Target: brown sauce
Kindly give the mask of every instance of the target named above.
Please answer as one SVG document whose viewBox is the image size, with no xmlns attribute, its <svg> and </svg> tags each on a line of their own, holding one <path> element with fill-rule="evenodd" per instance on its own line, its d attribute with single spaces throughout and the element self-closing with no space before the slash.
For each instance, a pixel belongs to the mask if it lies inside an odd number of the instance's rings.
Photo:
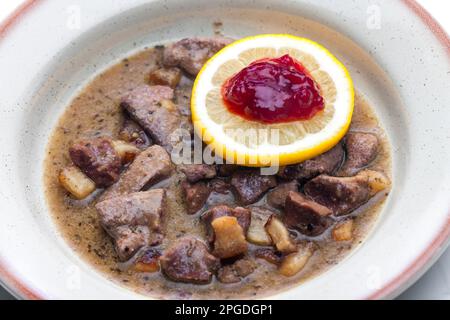
<svg viewBox="0 0 450 320">
<path fill-rule="evenodd" d="M 363 241 L 375 222 L 386 197 L 385 193 L 379 194 L 368 203 L 357 210 L 358 214 L 355 219 L 354 239 L 350 242 L 336 242 L 330 239 L 330 230 L 314 240 L 319 248 L 303 270 L 291 279 L 278 274 L 275 266 L 259 258 L 258 267 L 255 272 L 237 284 L 223 284 L 214 279 L 211 284 L 205 285 L 184 284 L 168 281 L 161 273 L 145 274 L 127 270 L 125 265 L 119 263 L 110 238 L 100 225 L 95 208 L 95 200 L 89 203 L 89 199 L 78 201 L 73 200 L 59 184 L 57 177 L 61 169 L 70 164 L 67 150 L 73 142 L 81 137 L 88 137 L 105 135 L 113 137 L 117 135 L 122 123 L 122 115 L 119 105 L 120 98 L 134 87 L 145 83 L 148 73 L 157 68 L 158 50 L 147 49 L 107 69 L 99 75 L 72 101 L 59 121 L 49 141 L 45 163 L 44 178 L 46 197 L 50 211 L 61 234 L 75 251 L 95 268 L 111 280 L 139 293 L 157 298 L 235 298 L 265 296 L 298 285 L 302 282 L 320 274 L 339 262 L 354 248 Z M 164 248 L 180 236 L 191 234 L 204 239 L 205 231 L 197 216 L 186 215 L 180 185 L 182 174 L 174 174 L 171 178 L 161 183 L 168 189 L 168 212 L 165 218 L 166 235 L 161 247 Z M 356 98 L 355 110 L 351 130 L 376 132 L 381 142 L 380 152 L 370 168 L 382 172 L 391 179 L 391 166 L 390 149 L 386 136 L 369 104 L 358 94 Z M 211 197 L 208 204 L 233 200 L 232 195 Z M 257 205 L 264 205 L 264 197 Z"/>
</svg>

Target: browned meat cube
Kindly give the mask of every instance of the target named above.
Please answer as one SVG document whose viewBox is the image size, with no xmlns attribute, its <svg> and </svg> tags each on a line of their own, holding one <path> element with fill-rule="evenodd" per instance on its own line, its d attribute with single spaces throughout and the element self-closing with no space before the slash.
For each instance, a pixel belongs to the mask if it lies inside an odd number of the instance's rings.
<svg viewBox="0 0 450 320">
<path fill-rule="evenodd" d="M 158 145 L 154 145 L 143 151 L 138 155 L 128 168 L 122 175 L 117 183 L 108 188 L 101 197 L 101 199 L 105 199 L 116 196 L 140 191 L 143 187 L 152 185 L 168 177 L 172 172 L 172 165 L 168 152 Z"/>
<path fill-rule="evenodd" d="M 201 241 L 192 237 L 185 237 L 180 239 L 179 239 L 169 248 L 168 248 L 160 259 L 160 265 L 165 275 L 169 278 L 174 281 L 201 284 L 206 284 L 210 282 L 214 273 L 215 273 L 220 266 L 220 260 L 210 254 L 206 245 Z"/>
<path fill-rule="evenodd" d="M 212 221 L 219 217 L 226 216 L 231 216 L 236 217 L 238 222 L 246 234 L 248 230 L 251 222 L 251 215 L 250 210 L 241 207 L 237 207 L 233 209 L 225 205 L 220 205 L 212 208 L 206 212 L 201 216 L 201 220 L 205 223 L 207 232 L 207 237 L 209 242 L 214 242 L 214 232 L 211 227 Z"/>
<path fill-rule="evenodd" d="M 161 238 L 160 232 L 161 226 L 161 218 L 164 213 L 165 207 L 165 190 L 161 189 L 155 189 L 147 191 L 134 193 L 115 197 L 99 202 L 96 206 L 102 226 L 115 241 L 116 248 L 119 258 L 123 261 L 127 260 L 135 254 L 141 247 L 158 243 Z"/>
<path fill-rule="evenodd" d="M 192 184 L 188 182 L 184 182 L 182 186 L 183 186 L 185 197 L 185 202 L 188 214 L 194 214 L 203 208 L 211 192 L 210 188 L 209 188 L 205 182 L 201 181 L 196 183 Z"/>
<path fill-rule="evenodd" d="M 220 194 L 225 194 L 229 193 L 231 189 L 231 185 L 226 181 L 223 179 L 219 178 L 215 178 L 208 182 L 208 185 L 211 189 L 213 191 Z"/>
<path fill-rule="evenodd" d="M 151 85 L 159 85 L 168 86 L 172 88 L 176 87 L 180 81 L 182 74 L 180 69 L 173 67 L 175 68 L 161 68 L 154 71 L 149 75 L 149 81 Z"/>
<path fill-rule="evenodd" d="M 326 207 L 306 198 L 298 192 L 290 191 L 287 196 L 285 209 L 284 220 L 285 223 L 288 227 L 296 229 L 302 233 L 309 236 L 317 236 L 323 233 L 334 221 L 330 218 L 332 211 Z"/>
<path fill-rule="evenodd" d="M 257 267 L 256 262 L 248 258 L 243 258 L 234 262 L 233 264 L 224 266 L 219 270 L 217 276 L 218 280 L 222 283 L 235 283 L 239 282 L 244 278 L 254 272 Z"/>
<path fill-rule="evenodd" d="M 377 155 L 379 147 L 379 143 L 378 139 L 376 135 L 370 133 L 356 132 L 351 132 L 346 135 L 345 144 L 346 149 L 347 153 L 346 156 L 346 160 L 341 170 L 341 175 L 353 175 L 368 165 L 374 160 Z"/>
<path fill-rule="evenodd" d="M 267 200 L 268 204 L 275 208 L 282 209 L 285 205 L 285 201 L 289 191 L 297 191 L 298 189 L 298 185 L 297 181 L 293 181 L 285 183 L 279 185 L 268 193 L 267 198 Z"/>
<path fill-rule="evenodd" d="M 309 160 L 303 162 L 298 165 L 298 172 L 297 179 L 304 180 L 310 179 L 320 174 L 330 174 L 334 172 L 342 163 L 344 156 L 344 152 L 343 148 L 342 143 L 338 143 L 337 145 L 330 150 L 318 156 L 313 159 Z"/>
<path fill-rule="evenodd" d="M 205 179 L 210 179 L 215 177 L 216 175 L 216 169 L 215 165 L 201 164 L 189 164 L 185 165 L 180 165 L 180 170 L 185 174 L 188 181 L 192 183 L 194 183 L 200 180 Z"/>
<path fill-rule="evenodd" d="M 292 180 L 297 179 L 298 173 L 298 164 L 293 165 L 281 166 L 278 171 L 277 176 L 285 180 Z"/>
<path fill-rule="evenodd" d="M 191 105 L 190 103 L 191 99 L 192 87 L 187 85 L 182 85 L 184 86 L 179 85 L 175 90 L 175 102 L 178 107 L 179 111 L 182 115 L 187 117 L 191 117 Z"/>
<path fill-rule="evenodd" d="M 240 167 L 240 166 L 232 164 L 219 164 L 218 167 L 218 175 L 223 177 L 227 177 L 230 176 L 239 169 L 243 167 Z"/>
<path fill-rule="evenodd" d="M 89 178 L 93 180 L 98 187 L 108 187 L 119 179 L 121 167 L 121 159 L 113 147 L 110 139 L 103 137 L 99 138 L 87 139 L 78 141 L 70 147 L 69 152 L 70 157 L 74 164 L 80 168 Z"/>
<path fill-rule="evenodd" d="M 305 194 L 318 203 L 332 210 L 334 214 L 339 216 L 348 214 L 369 200 L 371 194 L 371 190 L 367 176 L 341 177 L 334 177 L 326 175 L 320 175 L 305 184 L 304 189 Z"/>
<path fill-rule="evenodd" d="M 246 239 L 243 228 L 240 226 L 236 217 L 228 216 L 223 216 L 213 220 L 211 223 L 212 228 L 214 231 L 214 246 L 213 255 L 222 259 L 230 258 L 246 253 L 248 249 L 248 245 Z"/>
<path fill-rule="evenodd" d="M 303 162 L 297 165 L 293 165 L 282 168 L 279 172 L 278 175 L 283 178 L 290 180 L 294 178 L 304 181 L 313 178 L 318 175 L 323 174 L 330 174 L 337 170 L 342 163 L 344 156 L 344 150 L 341 143 L 339 143 L 330 150 L 312 159 Z"/>
<path fill-rule="evenodd" d="M 232 175 L 231 184 L 236 192 L 239 200 L 242 204 L 246 205 L 251 204 L 259 200 L 263 196 L 265 192 L 271 188 L 275 187 L 277 184 L 275 177 L 266 175 L 261 175 L 258 170 L 239 170 Z"/>
<path fill-rule="evenodd" d="M 163 57 L 163 63 L 167 66 L 178 66 L 182 68 L 191 75 L 196 76 L 206 61 L 222 48 L 232 42 L 232 40 L 219 37 L 213 37 L 211 38 L 187 38 L 165 47 Z"/>
<path fill-rule="evenodd" d="M 177 110 L 176 106 L 170 101 L 173 97 L 173 91 L 170 87 L 164 86 L 150 86 L 144 85 L 134 89 L 125 97 L 121 100 L 121 105 L 129 114 L 131 118 L 138 122 L 151 137 L 154 142 L 170 149 L 171 147 L 171 134 L 181 126 L 181 116 Z"/>
<path fill-rule="evenodd" d="M 128 118 L 125 118 L 121 129 L 119 133 L 119 138 L 129 143 L 133 144 L 140 149 L 144 150 L 152 144 L 151 140 L 139 124 L 138 125 L 135 121 Z"/>
<path fill-rule="evenodd" d="M 134 270 L 138 271 L 139 272 L 151 273 L 159 271 L 160 268 L 159 264 L 159 260 L 162 254 L 160 249 L 155 248 L 152 248 L 145 250 L 144 254 L 135 262 L 134 266 Z"/>
<path fill-rule="evenodd" d="M 255 250 L 255 256 L 258 258 L 263 259 L 270 263 L 277 265 L 281 263 L 283 256 L 281 253 L 271 248 L 263 248 Z"/>
</svg>

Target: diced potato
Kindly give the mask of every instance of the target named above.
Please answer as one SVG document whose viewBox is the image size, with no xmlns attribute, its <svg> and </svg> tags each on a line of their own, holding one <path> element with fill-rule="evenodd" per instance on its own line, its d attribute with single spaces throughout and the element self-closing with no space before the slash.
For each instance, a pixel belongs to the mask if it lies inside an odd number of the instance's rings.
<svg viewBox="0 0 450 320">
<path fill-rule="evenodd" d="M 77 199 L 81 200 L 85 198 L 95 190 L 96 186 L 94 182 L 87 176 L 76 166 L 70 166 L 62 170 L 59 175 L 59 181 L 62 186 L 72 195 Z"/>
<path fill-rule="evenodd" d="M 181 79 L 181 74 L 182 76 L 181 70 L 177 68 L 162 68 L 154 71 L 149 75 L 149 80 L 150 84 L 155 85 L 165 85 L 174 88 L 177 86 Z"/>
<path fill-rule="evenodd" d="M 242 228 L 237 221 L 236 217 L 228 216 L 223 216 L 213 220 L 211 223 L 212 229 L 213 227 L 215 237 L 213 255 L 220 258 L 228 258 L 236 256 L 247 252 L 248 247 L 244 233 Z"/>
<path fill-rule="evenodd" d="M 138 272 L 142 272 L 149 273 L 158 272 L 160 268 L 159 260 L 161 256 L 161 252 L 157 249 L 150 249 L 145 252 L 143 256 L 142 256 L 135 262 L 134 266 L 134 270 Z"/>
<path fill-rule="evenodd" d="M 353 236 L 353 219 L 350 219 L 340 222 L 333 228 L 332 232 L 332 236 L 335 241 L 347 241 L 352 240 Z"/>
<path fill-rule="evenodd" d="M 138 261 L 134 266 L 134 270 L 138 272 L 142 272 L 149 273 L 158 272 L 160 268 L 158 261 L 157 261 L 150 263 L 145 263 Z"/>
<path fill-rule="evenodd" d="M 251 223 L 247 232 L 247 240 L 252 243 L 258 245 L 264 246 L 271 245 L 272 241 L 265 229 L 265 225 L 268 219 L 265 216 L 252 212 Z"/>
<path fill-rule="evenodd" d="M 365 170 L 357 174 L 363 177 L 367 177 L 369 185 L 370 186 L 372 195 L 373 195 L 389 187 L 390 186 L 390 182 L 389 180 L 383 173 L 371 170 Z"/>
<path fill-rule="evenodd" d="M 160 105 L 161 103 L 161 106 L 169 111 L 176 111 L 177 108 L 173 101 L 165 99 L 166 100 L 161 100 Z"/>
<path fill-rule="evenodd" d="M 137 147 L 132 144 L 126 142 L 122 140 L 112 140 L 112 145 L 114 149 L 118 154 L 124 164 L 133 161 L 135 157 L 141 151 Z"/>
<path fill-rule="evenodd" d="M 290 240 L 289 232 L 283 223 L 279 219 L 272 215 L 268 220 L 265 226 L 265 229 L 269 235 L 276 247 L 279 252 L 286 253 L 290 253 L 296 251 L 296 247 L 294 243 Z"/>
<path fill-rule="evenodd" d="M 293 276 L 302 270 L 305 266 L 314 252 L 314 247 L 312 243 L 308 243 L 307 245 L 301 248 L 297 251 L 286 256 L 283 260 L 278 270 L 283 275 L 289 277 Z"/>
</svg>

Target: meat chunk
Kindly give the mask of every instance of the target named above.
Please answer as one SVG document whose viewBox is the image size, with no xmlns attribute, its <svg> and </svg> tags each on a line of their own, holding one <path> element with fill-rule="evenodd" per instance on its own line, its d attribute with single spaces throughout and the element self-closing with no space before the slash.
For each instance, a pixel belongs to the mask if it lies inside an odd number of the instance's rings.
<svg viewBox="0 0 450 320">
<path fill-rule="evenodd" d="M 163 63 L 167 66 L 178 66 L 182 68 L 191 75 L 196 76 L 206 61 L 222 48 L 232 42 L 232 40 L 220 37 L 212 37 L 210 38 L 187 38 L 165 47 L 163 57 Z"/>
<path fill-rule="evenodd" d="M 232 264 L 224 266 L 219 270 L 217 276 L 218 280 L 222 283 L 235 283 L 239 282 L 244 278 L 254 272 L 257 267 L 256 262 L 248 258 L 243 258 L 236 261 Z"/>
<path fill-rule="evenodd" d="M 179 85 L 175 90 L 175 102 L 181 115 L 189 117 L 191 116 L 191 105 L 190 103 L 192 90 L 192 86 L 183 85 L 183 86 Z"/>
<path fill-rule="evenodd" d="M 226 194 L 230 192 L 231 188 L 230 183 L 224 180 L 225 179 L 218 178 L 214 178 L 208 182 L 208 185 L 211 189 L 213 191 L 220 194 Z"/>
<path fill-rule="evenodd" d="M 299 164 L 298 167 L 297 179 L 304 180 L 310 179 L 320 174 L 329 174 L 335 171 L 342 163 L 344 156 L 344 151 L 341 143 L 339 143 L 330 150 L 318 156 L 313 159 L 305 161 Z"/>
<path fill-rule="evenodd" d="M 284 183 L 279 185 L 268 193 L 267 198 L 267 200 L 268 204 L 275 208 L 281 209 L 284 208 L 287 195 L 288 195 L 289 191 L 296 191 L 298 190 L 298 186 L 297 181 L 292 181 L 290 182 Z"/>
<path fill-rule="evenodd" d="M 259 200 L 263 196 L 265 192 L 271 188 L 275 187 L 277 184 L 276 180 L 274 176 L 262 175 L 256 170 L 239 170 L 232 174 L 231 184 L 236 192 L 239 200 L 242 204 L 246 205 L 251 204 Z"/>
<path fill-rule="evenodd" d="M 181 117 L 176 107 L 171 101 L 173 98 L 173 89 L 166 86 L 150 86 L 144 85 L 134 89 L 125 97 L 121 100 L 121 107 L 125 109 L 129 114 L 131 118 L 138 122 L 151 137 L 154 142 L 170 149 L 171 145 L 171 134 L 181 126 Z"/>
<path fill-rule="evenodd" d="M 214 232 L 214 246 L 213 255 L 222 259 L 238 256 L 247 252 L 248 248 L 243 228 L 240 225 L 236 217 L 228 216 L 223 216 L 213 220 L 211 223 L 212 228 Z"/>
<path fill-rule="evenodd" d="M 345 145 L 347 153 L 346 156 L 346 160 L 341 170 L 341 175 L 353 175 L 365 167 L 372 162 L 375 158 L 377 154 L 379 147 L 379 143 L 378 139 L 376 135 L 370 133 L 356 132 L 351 132 L 346 135 Z"/>
<path fill-rule="evenodd" d="M 96 208 L 98 212 L 101 224 L 110 236 L 114 239 L 117 253 L 121 261 L 127 260 L 135 254 L 137 250 L 144 246 L 157 244 L 161 239 L 161 219 L 165 209 L 165 190 L 161 189 L 154 189 L 148 191 L 135 193 L 114 197 L 97 203 Z"/>
<path fill-rule="evenodd" d="M 291 180 L 293 176 L 294 177 L 301 181 L 305 181 L 315 177 L 316 176 L 322 174 L 330 174 L 337 170 L 342 163 L 344 156 L 344 150 L 341 142 L 337 144 L 337 145 L 330 150 L 312 159 L 303 162 L 297 165 L 289 166 L 282 168 L 278 174 L 280 177 Z"/>
<path fill-rule="evenodd" d="M 237 207 L 233 209 L 225 205 L 219 205 L 212 208 L 206 212 L 201 216 L 201 219 L 205 224 L 207 232 L 207 238 L 209 242 L 214 242 L 214 231 L 211 227 L 212 221 L 220 217 L 229 216 L 236 217 L 237 221 L 244 231 L 244 233 L 247 233 L 251 222 L 251 214 L 250 210 L 241 207 Z"/>
<path fill-rule="evenodd" d="M 160 259 L 160 265 L 165 275 L 173 281 L 182 282 L 202 284 L 206 284 L 210 282 L 214 273 L 215 273 L 220 266 L 220 263 L 218 259 L 209 253 L 207 246 L 201 241 L 193 237 L 185 237 L 178 240 L 169 248 L 168 248 Z"/>
<path fill-rule="evenodd" d="M 232 164 L 220 164 L 216 167 L 218 167 L 218 175 L 224 177 L 228 177 L 230 176 L 239 169 L 241 168 L 240 166 Z"/>
<path fill-rule="evenodd" d="M 119 133 L 119 138 L 122 140 L 135 145 L 138 149 L 144 150 L 152 144 L 151 140 L 139 124 L 132 120 L 127 117 L 124 120 L 122 127 Z"/>
<path fill-rule="evenodd" d="M 119 179 L 121 167 L 121 159 L 113 147 L 110 138 L 101 137 L 99 138 L 87 139 L 78 141 L 70 147 L 69 152 L 70 157 L 73 163 L 77 166 L 99 187 L 108 187 Z"/>
<path fill-rule="evenodd" d="M 287 194 L 284 221 L 288 227 L 296 229 L 302 233 L 309 236 L 317 236 L 323 233 L 334 221 L 330 218 L 332 211 L 326 207 L 306 198 L 298 192 L 291 191 Z"/>
<path fill-rule="evenodd" d="M 101 198 L 105 199 L 120 195 L 136 192 L 141 190 L 146 186 L 152 185 L 168 177 L 172 171 L 172 165 L 168 152 L 158 145 L 154 145 L 143 151 L 139 154 L 120 178 L 119 181 L 107 189 Z"/>
<path fill-rule="evenodd" d="M 306 183 L 304 187 L 305 194 L 318 203 L 332 210 L 334 214 L 339 216 L 348 214 L 369 200 L 371 194 L 371 190 L 367 176 L 359 175 L 352 177 L 334 177 L 326 175 L 321 175 Z"/>
<path fill-rule="evenodd" d="M 187 180 L 192 183 L 194 183 L 200 180 L 205 179 L 210 179 L 215 177 L 216 175 L 216 168 L 214 165 L 200 164 L 189 164 L 187 165 L 181 165 L 180 169 L 186 176 Z"/>
<path fill-rule="evenodd" d="M 193 184 L 186 182 L 182 184 L 185 196 L 185 202 L 188 214 L 194 214 L 200 210 L 205 204 L 211 192 L 210 188 L 208 186 L 205 182 L 201 181 Z"/>
<path fill-rule="evenodd" d="M 176 87 L 180 81 L 182 74 L 180 69 L 176 68 L 161 68 L 152 72 L 149 76 L 149 81 L 151 85 L 159 85 L 168 86 L 172 88 Z"/>
</svg>

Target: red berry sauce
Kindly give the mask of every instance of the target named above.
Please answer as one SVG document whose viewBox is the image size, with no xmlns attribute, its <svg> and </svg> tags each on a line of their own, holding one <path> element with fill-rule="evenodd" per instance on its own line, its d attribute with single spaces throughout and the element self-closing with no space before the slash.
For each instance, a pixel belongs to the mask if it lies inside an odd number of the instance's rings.
<svg viewBox="0 0 450 320">
<path fill-rule="evenodd" d="M 265 123 L 279 123 L 310 119 L 320 111 L 324 109 L 324 102 L 318 84 L 309 76 L 307 71 L 302 64 L 287 54 L 278 58 L 257 60 L 240 71 L 225 82 L 222 88 L 222 98 L 229 111 L 249 120 Z"/>
</svg>

